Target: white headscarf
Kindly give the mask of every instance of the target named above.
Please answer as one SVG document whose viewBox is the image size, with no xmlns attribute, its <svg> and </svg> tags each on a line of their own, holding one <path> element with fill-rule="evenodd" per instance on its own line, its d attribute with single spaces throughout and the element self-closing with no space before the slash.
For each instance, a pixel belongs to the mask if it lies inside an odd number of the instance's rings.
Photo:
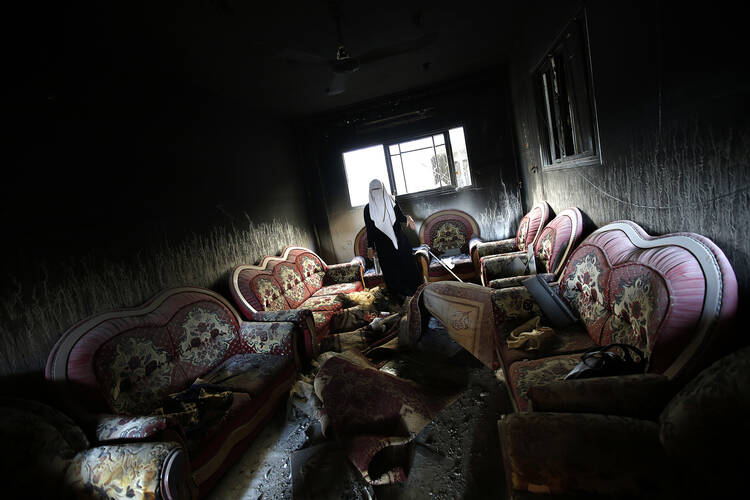
<svg viewBox="0 0 750 500">
<path fill-rule="evenodd" d="M 396 221 L 396 217 L 394 212 L 395 200 L 385 189 L 383 183 L 378 179 L 374 179 L 370 182 L 369 189 L 369 214 L 376 227 L 390 238 L 395 248 L 398 249 L 398 242 L 395 234 L 393 230 L 393 226 Z"/>
</svg>

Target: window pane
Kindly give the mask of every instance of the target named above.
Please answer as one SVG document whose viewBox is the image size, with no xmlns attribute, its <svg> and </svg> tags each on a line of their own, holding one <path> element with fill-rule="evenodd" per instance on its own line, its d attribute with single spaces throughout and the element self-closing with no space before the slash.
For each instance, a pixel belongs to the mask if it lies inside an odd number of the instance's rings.
<svg viewBox="0 0 750 500">
<path fill-rule="evenodd" d="M 439 162 L 436 158 L 434 149 L 430 148 L 410 152 L 402 154 L 403 170 L 406 181 L 406 189 L 405 193 L 412 193 L 427 190 L 434 189 L 440 186 Z"/>
<path fill-rule="evenodd" d="M 380 179 L 383 183 L 387 191 L 390 192 L 390 185 L 385 158 L 383 144 L 343 153 L 343 157 L 349 191 L 350 201 L 352 207 L 365 205 L 369 199 L 369 183 L 374 178 Z"/>
<path fill-rule="evenodd" d="M 452 185 L 448 161 L 446 145 L 436 146 L 436 151 L 435 156 L 431 158 L 431 162 L 433 169 L 433 174 L 440 186 L 450 186 Z"/>
<path fill-rule="evenodd" d="M 453 157 L 457 188 L 468 186 L 472 185 L 471 175 L 469 165 L 467 149 L 463 127 L 459 127 L 449 130 L 449 135 Z"/>
<path fill-rule="evenodd" d="M 444 135 L 442 134 L 438 134 L 433 136 L 433 139 L 435 146 L 444 144 Z"/>
<path fill-rule="evenodd" d="M 396 188 L 396 194 L 403 194 L 407 193 L 405 179 L 400 155 L 396 155 L 391 157 L 391 161 Z"/>
<path fill-rule="evenodd" d="M 432 137 L 426 137 L 428 138 L 419 139 L 411 141 L 400 143 L 401 152 L 405 152 L 412 151 L 424 148 L 432 148 L 433 146 Z"/>
<path fill-rule="evenodd" d="M 392 155 L 396 155 L 400 153 L 398 145 L 399 144 L 389 145 L 389 153 Z"/>
</svg>

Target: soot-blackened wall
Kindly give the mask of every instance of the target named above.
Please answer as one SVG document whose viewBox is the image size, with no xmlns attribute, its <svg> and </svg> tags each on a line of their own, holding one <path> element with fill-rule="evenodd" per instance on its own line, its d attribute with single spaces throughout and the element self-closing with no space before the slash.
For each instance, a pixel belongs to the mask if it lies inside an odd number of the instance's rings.
<svg viewBox="0 0 750 500">
<path fill-rule="evenodd" d="M 750 90 L 744 49 L 748 46 L 745 27 L 740 26 L 738 12 L 706 6 L 700 8 L 667 2 L 591 3 L 586 8 L 595 99 L 598 116 L 602 158 L 602 165 L 550 171 L 538 168 L 541 164 L 539 138 L 532 78 L 533 72 L 567 22 L 581 10 L 581 3 L 570 1 L 537 8 L 527 24 L 520 27 L 511 68 L 512 101 L 527 208 L 535 202 L 547 199 L 555 210 L 576 205 L 600 226 L 616 219 L 632 219 L 654 235 L 685 230 L 705 235 L 717 243 L 729 257 L 739 280 L 741 301 L 750 288 L 750 258 L 746 236 L 750 233 L 750 129 L 747 118 Z"/>
</svg>

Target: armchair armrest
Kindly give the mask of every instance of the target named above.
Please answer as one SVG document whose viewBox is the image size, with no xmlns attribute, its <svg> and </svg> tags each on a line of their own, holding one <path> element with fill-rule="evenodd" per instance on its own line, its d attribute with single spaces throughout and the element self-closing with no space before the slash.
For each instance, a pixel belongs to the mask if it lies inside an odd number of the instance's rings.
<svg viewBox="0 0 750 500">
<path fill-rule="evenodd" d="M 625 417 L 590 414 L 548 413 L 510 413 L 497 422 L 508 485 L 513 490 L 535 493 L 558 494 L 592 494 L 613 497 L 639 498 L 662 488 L 669 476 L 667 459 L 659 441 L 659 425 L 655 422 Z"/>
<path fill-rule="evenodd" d="M 486 242 L 477 243 L 474 247 L 477 257 L 480 258 L 488 256 L 516 251 L 518 251 L 515 238 L 508 238 L 508 239 Z"/>
<path fill-rule="evenodd" d="M 189 498 L 196 496 L 197 489 L 191 477 L 186 452 L 177 442 L 154 442 L 105 445 L 81 451 L 74 457 L 67 470 L 65 478 L 65 485 L 76 494 L 76 498 L 86 498 L 97 497 L 118 499 Z"/>
<path fill-rule="evenodd" d="M 295 359 L 299 359 L 301 364 L 306 364 L 315 357 L 314 348 L 314 339 L 315 325 L 312 311 L 305 309 L 292 309 L 290 310 L 268 311 L 260 311 L 252 313 L 251 321 L 268 322 L 290 322 L 295 324 L 296 328 L 297 336 L 295 344 Z"/>
<path fill-rule="evenodd" d="M 635 375 L 613 376 L 556 381 L 530 387 L 528 393 L 533 411 L 547 411 L 577 413 L 593 413 L 624 416 L 648 419 L 655 419 L 676 391 L 674 383 L 662 374 L 637 374 Z"/>
<path fill-rule="evenodd" d="M 96 440 L 100 443 L 105 443 L 111 441 L 134 440 L 143 440 L 159 438 L 163 437 L 167 431 L 175 432 L 180 439 L 184 438 L 183 430 L 179 423 L 168 417 L 156 415 L 150 416 L 95 415 L 94 428 Z"/>
<path fill-rule="evenodd" d="M 527 252 L 516 251 L 503 254 L 483 257 L 480 261 L 480 266 L 483 282 L 487 284 L 496 279 L 526 275 L 535 274 L 535 269 L 529 259 Z"/>
<path fill-rule="evenodd" d="M 347 263 L 328 265 L 323 278 L 324 285 L 329 285 L 354 282 L 359 281 L 364 285 L 363 277 L 364 265 L 356 257 Z"/>
<path fill-rule="evenodd" d="M 487 285 L 488 286 L 496 289 L 523 286 L 523 281 L 530 278 L 526 275 L 521 276 L 516 276 L 491 280 Z M 555 279 L 555 275 L 552 273 L 544 273 L 540 274 L 547 283 L 553 283 Z"/>
</svg>

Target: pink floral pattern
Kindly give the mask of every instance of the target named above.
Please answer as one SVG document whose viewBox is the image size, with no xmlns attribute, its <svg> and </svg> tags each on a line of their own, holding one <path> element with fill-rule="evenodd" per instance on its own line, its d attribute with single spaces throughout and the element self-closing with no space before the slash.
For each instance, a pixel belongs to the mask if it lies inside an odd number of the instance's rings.
<svg viewBox="0 0 750 500">
<path fill-rule="evenodd" d="M 560 280 L 562 297 L 576 310 L 595 341 L 599 340 L 602 325 L 608 315 L 604 290 L 606 275 L 599 263 L 599 258 L 595 252 L 591 251 L 572 261 L 568 266 L 571 271 Z"/>
<path fill-rule="evenodd" d="M 286 322 L 261 323 L 253 322 L 246 322 L 241 325 L 240 335 L 242 339 L 250 348 L 250 352 L 262 354 L 262 353 L 282 355 L 291 355 L 293 346 L 293 335 L 295 327 L 294 323 Z"/>
<path fill-rule="evenodd" d="M 278 264 L 275 269 L 275 274 L 277 273 L 285 297 L 293 309 L 310 295 L 304 284 L 302 278 L 297 270 L 294 266 L 285 264 Z"/>
<path fill-rule="evenodd" d="M 577 365 L 580 360 L 580 354 L 575 354 L 531 360 L 523 360 L 512 364 L 508 374 L 519 410 L 524 411 L 529 409 L 529 402 L 528 391 L 532 386 L 560 380 Z"/>
<path fill-rule="evenodd" d="M 355 292 L 362 291 L 363 289 L 361 282 L 354 282 L 352 283 L 344 283 L 331 285 L 322 287 L 320 290 L 313 295 L 315 297 L 331 295 L 345 294 Z"/>
<path fill-rule="evenodd" d="M 235 324 L 225 318 L 220 317 L 216 311 L 212 311 L 201 308 L 194 308 L 189 311 L 181 325 L 183 333 L 179 341 L 178 351 L 181 359 L 196 366 L 209 367 L 219 362 L 226 354 L 235 335 Z"/>
<path fill-rule="evenodd" d="M 555 235 L 554 231 L 548 231 L 541 239 L 538 244 L 536 257 L 537 263 L 542 265 L 541 269 L 551 272 L 554 270 L 554 262 L 551 262 L 552 255 L 554 248 L 554 243 Z"/>
<path fill-rule="evenodd" d="M 311 297 L 304 302 L 301 307 L 315 311 L 335 311 L 340 310 L 342 306 L 340 302 L 337 300 L 335 295 L 326 295 L 322 296 L 315 296 Z"/>
<path fill-rule="evenodd" d="M 107 350 L 112 349 L 113 357 L 105 356 L 96 360 L 104 365 L 100 368 L 106 381 L 101 385 L 109 388 L 109 399 L 111 407 L 118 413 L 131 414 L 145 413 L 167 392 L 170 385 L 173 368 L 168 352 L 154 344 L 150 337 L 118 336 L 108 343 Z"/>
<path fill-rule="evenodd" d="M 156 435 L 167 428 L 169 424 L 166 417 L 162 416 L 147 416 L 127 417 L 116 415 L 104 415 L 97 418 L 96 433 L 96 437 L 97 441 L 102 442 L 123 439 L 145 439 Z"/>
<path fill-rule="evenodd" d="M 287 309 L 288 306 L 283 296 L 282 291 L 278 285 L 274 282 L 270 276 L 259 276 L 254 279 L 255 290 L 255 294 L 260 300 L 264 310 L 276 310 Z"/>
<path fill-rule="evenodd" d="M 323 283 L 324 270 L 322 264 L 313 256 L 309 254 L 303 254 L 298 259 L 298 263 L 302 272 L 302 276 L 310 291 L 312 293 L 320 289 Z"/>
</svg>

